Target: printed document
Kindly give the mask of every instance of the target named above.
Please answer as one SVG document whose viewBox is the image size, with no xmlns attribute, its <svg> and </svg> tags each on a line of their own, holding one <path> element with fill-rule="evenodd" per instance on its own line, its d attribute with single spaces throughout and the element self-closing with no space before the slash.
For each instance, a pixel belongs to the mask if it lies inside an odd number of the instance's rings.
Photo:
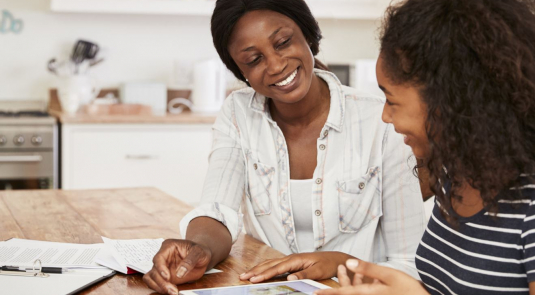
<svg viewBox="0 0 535 295">
<path fill-rule="evenodd" d="M 61 267 L 72 269 L 79 268 L 94 268 L 100 269 L 104 268 L 95 262 L 95 258 L 104 248 L 104 244 L 76 244 L 49 242 L 21 239 L 11 239 L 7 241 L 0 242 L 0 265 L 32 267 L 35 260 L 40 259 L 42 266 Z"/>
</svg>

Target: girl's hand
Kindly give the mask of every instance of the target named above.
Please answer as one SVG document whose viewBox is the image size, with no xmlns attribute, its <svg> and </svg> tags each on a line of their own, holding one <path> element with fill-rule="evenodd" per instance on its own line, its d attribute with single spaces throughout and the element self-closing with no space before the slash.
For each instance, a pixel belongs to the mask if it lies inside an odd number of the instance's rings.
<svg viewBox="0 0 535 295">
<path fill-rule="evenodd" d="M 390 295 L 401 295 L 405 294 L 418 295 L 428 295 L 428 293 L 419 281 L 400 271 L 390 268 L 362 261 L 351 259 L 346 262 L 347 268 L 351 271 L 356 272 L 352 283 L 348 276 L 345 267 L 339 267 L 338 277 L 340 282 L 341 288 L 335 289 L 328 289 L 315 291 L 314 295 L 355 295 L 359 294 L 366 295 L 377 295 L 381 294 Z M 373 283 L 363 283 L 363 277 L 373 279 Z"/>
<path fill-rule="evenodd" d="M 336 275 L 337 266 L 344 263 L 347 259 L 352 257 L 346 254 L 339 252 L 317 252 L 313 253 L 307 253 L 295 254 L 279 259 L 268 260 L 256 266 L 244 274 L 240 275 L 240 280 L 248 280 L 253 283 L 258 283 L 286 273 L 291 273 L 286 279 L 291 280 L 308 279 L 317 280 L 328 279 Z"/>
</svg>

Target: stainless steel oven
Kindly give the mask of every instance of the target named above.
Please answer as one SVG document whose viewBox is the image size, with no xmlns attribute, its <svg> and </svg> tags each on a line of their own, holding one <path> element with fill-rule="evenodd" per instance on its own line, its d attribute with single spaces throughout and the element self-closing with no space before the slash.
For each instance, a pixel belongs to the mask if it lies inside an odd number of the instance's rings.
<svg viewBox="0 0 535 295">
<path fill-rule="evenodd" d="M 58 187 L 58 177 L 57 127 L 55 118 L 42 111 L 6 111 L 5 106 L 6 102 L 0 102 L 0 190 L 23 189 L 50 189 Z"/>
</svg>

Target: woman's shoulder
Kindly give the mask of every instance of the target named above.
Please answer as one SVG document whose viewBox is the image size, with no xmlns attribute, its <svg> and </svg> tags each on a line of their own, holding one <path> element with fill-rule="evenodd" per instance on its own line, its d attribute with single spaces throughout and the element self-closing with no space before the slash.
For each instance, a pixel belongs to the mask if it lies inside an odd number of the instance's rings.
<svg viewBox="0 0 535 295">
<path fill-rule="evenodd" d="M 341 89 L 347 101 L 357 103 L 366 103 L 383 106 L 385 102 L 385 98 L 371 93 L 365 92 L 349 86 L 342 85 Z"/>
</svg>

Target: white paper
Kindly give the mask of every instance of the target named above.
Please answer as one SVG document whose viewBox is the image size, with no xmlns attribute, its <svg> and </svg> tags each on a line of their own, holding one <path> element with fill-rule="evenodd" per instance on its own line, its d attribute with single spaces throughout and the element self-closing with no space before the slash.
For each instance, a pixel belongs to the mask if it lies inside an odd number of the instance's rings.
<svg viewBox="0 0 535 295">
<path fill-rule="evenodd" d="M 12 239 L 0 243 L 0 265 L 10 265 L 17 266 L 32 267 L 35 260 L 40 259 L 43 266 L 47 266 L 73 268 L 103 268 L 95 262 L 94 259 L 104 247 L 104 244 L 76 244 L 49 242 L 20 239 Z"/>
<path fill-rule="evenodd" d="M 8 276 L 0 275 L 1 294 L 29 294 L 50 295 L 69 294 L 102 278 L 103 277 L 111 274 L 112 270 L 106 269 L 85 269 L 83 270 L 68 270 L 70 271 L 62 274 L 52 274 L 47 278 L 38 278 L 28 277 Z"/>
<path fill-rule="evenodd" d="M 127 267 L 141 273 L 145 274 L 151 270 L 153 266 L 153 262 L 152 261 L 155 255 L 160 249 L 164 239 L 146 239 L 124 240 L 114 240 L 102 236 L 106 249 L 100 253 L 95 262 L 116 270 L 125 274 L 127 273 Z M 206 272 L 205 274 L 217 273 L 222 271 L 215 269 L 213 269 Z"/>
</svg>

